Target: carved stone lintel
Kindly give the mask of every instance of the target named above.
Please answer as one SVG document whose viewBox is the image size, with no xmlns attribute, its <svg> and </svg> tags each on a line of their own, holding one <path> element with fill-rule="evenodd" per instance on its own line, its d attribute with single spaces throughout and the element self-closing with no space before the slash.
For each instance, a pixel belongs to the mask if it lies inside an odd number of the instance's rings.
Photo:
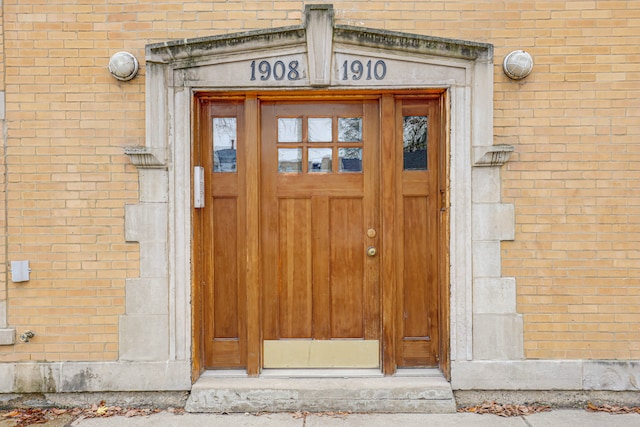
<svg viewBox="0 0 640 427">
<path fill-rule="evenodd" d="M 485 147 L 476 147 L 474 150 L 474 166 L 479 167 L 484 167 L 501 166 L 507 162 L 514 150 L 514 146 L 510 145 L 506 145 L 496 145 Z"/>
<path fill-rule="evenodd" d="M 132 164 L 139 168 L 150 169 L 166 169 L 166 164 L 153 150 L 147 147 L 136 146 L 125 147 L 124 152 L 130 157 Z"/>
</svg>

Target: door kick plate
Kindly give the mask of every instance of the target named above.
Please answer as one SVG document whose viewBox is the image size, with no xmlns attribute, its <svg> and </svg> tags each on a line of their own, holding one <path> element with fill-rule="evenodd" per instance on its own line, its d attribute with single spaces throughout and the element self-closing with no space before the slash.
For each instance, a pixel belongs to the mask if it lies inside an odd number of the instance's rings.
<svg viewBox="0 0 640 427">
<path fill-rule="evenodd" d="M 264 340 L 263 345 L 263 368 L 379 368 L 379 340 L 343 340 Z"/>
</svg>

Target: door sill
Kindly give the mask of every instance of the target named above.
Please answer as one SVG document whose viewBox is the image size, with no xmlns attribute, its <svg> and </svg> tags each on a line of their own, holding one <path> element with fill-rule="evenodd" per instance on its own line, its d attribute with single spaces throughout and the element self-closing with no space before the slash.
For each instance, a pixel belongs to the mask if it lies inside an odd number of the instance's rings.
<svg viewBox="0 0 640 427">
<path fill-rule="evenodd" d="M 384 377 L 383 373 L 378 369 L 263 369 L 259 377 L 262 378 L 373 378 Z M 438 377 L 443 375 L 438 368 L 401 368 L 392 376 L 397 377 Z M 200 377 L 207 378 L 248 378 L 246 370 L 240 369 L 211 369 L 203 372 Z"/>
<path fill-rule="evenodd" d="M 375 378 L 384 376 L 379 369 L 264 369 L 261 373 L 260 377 L 265 378 L 352 378 L 356 377 L 363 378 Z"/>
</svg>

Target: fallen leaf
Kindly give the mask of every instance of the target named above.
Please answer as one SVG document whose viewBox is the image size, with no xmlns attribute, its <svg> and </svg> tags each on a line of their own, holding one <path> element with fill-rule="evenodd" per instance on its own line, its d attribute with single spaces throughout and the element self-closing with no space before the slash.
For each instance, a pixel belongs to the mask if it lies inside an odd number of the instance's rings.
<svg viewBox="0 0 640 427">
<path fill-rule="evenodd" d="M 499 404 L 495 402 L 485 402 L 480 405 L 460 408 L 459 407 L 458 412 L 467 412 L 481 414 L 491 414 L 503 417 L 523 416 L 533 414 L 533 413 L 551 411 L 550 407 L 546 405 L 523 405 L 503 404 Z"/>
<path fill-rule="evenodd" d="M 606 412 L 612 414 L 623 414 L 636 413 L 640 414 L 640 407 L 616 406 L 617 405 L 604 404 L 599 406 L 595 405 L 588 401 L 586 408 L 587 411 L 592 412 Z"/>
</svg>

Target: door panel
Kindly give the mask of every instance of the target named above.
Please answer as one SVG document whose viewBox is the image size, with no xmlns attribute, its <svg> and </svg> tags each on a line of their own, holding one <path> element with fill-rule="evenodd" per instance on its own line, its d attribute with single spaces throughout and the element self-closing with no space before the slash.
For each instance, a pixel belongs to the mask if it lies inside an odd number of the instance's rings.
<svg viewBox="0 0 640 427">
<path fill-rule="evenodd" d="M 279 245 L 280 262 L 278 266 L 279 288 L 279 297 L 278 306 L 280 333 L 281 338 L 310 338 L 312 334 L 313 323 L 312 300 L 313 302 L 312 271 L 311 265 L 312 257 L 311 243 L 312 215 L 310 199 L 297 199 L 279 199 L 279 210 L 278 214 L 279 234 L 277 241 Z"/>
<path fill-rule="evenodd" d="M 437 366 L 439 350 L 438 305 L 438 251 L 439 245 L 438 222 L 440 207 L 438 185 L 439 155 L 439 120 L 437 99 L 397 99 L 396 104 L 396 145 L 397 149 L 396 164 L 398 172 L 396 209 L 401 238 L 399 242 L 400 248 L 397 260 L 398 294 L 398 324 L 396 354 L 397 365 L 401 367 Z"/>
<path fill-rule="evenodd" d="M 265 366 L 271 366 L 275 352 L 312 351 L 315 365 L 337 367 L 326 344 L 286 344 L 283 340 L 300 339 L 329 341 L 340 339 L 359 340 L 366 349 L 377 347 L 372 359 L 379 360 L 378 345 L 370 342 L 379 339 L 379 299 L 372 300 L 366 297 L 367 291 L 379 296 L 378 257 L 367 257 L 366 248 L 377 244 L 377 237 L 367 237 L 367 229 L 378 228 L 378 124 L 377 103 L 372 101 L 336 103 L 330 102 L 306 103 L 271 102 L 262 104 L 261 173 L 261 242 L 264 316 Z M 353 361 L 341 361 L 350 367 Z"/>
<path fill-rule="evenodd" d="M 244 133 L 243 104 L 239 102 L 207 102 L 201 108 L 201 124 L 200 160 L 205 172 L 205 186 L 207 190 L 204 208 L 198 211 L 201 224 L 199 239 L 205 250 L 194 256 L 201 259 L 202 271 L 199 283 L 204 300 L 203 313 L 204 368 L 238 368 L 246 366 L 246 335 L 245 330 L 246 292 L 243 272 L 245 247 L 244 235 L 245 219 L 241 187 L 245 170 L 242 148 L 245 142 Z"/>
<path fill-rule="evenodd" d="M 334 198 L 329 201 L 330 209 L 329 213 L 330 221 L 329 229 L 330 277 L 329 291 L 331 296 L 330 304 L 331 338 L 364 338 L 364 291 L 364 268 L 365 260 L 363 255 L 365 251 L 363 239 L 364 230 L 363 215 L 363 199 Z M 324 313 L 317 313 L 320 318 Z"/>
</svg>

